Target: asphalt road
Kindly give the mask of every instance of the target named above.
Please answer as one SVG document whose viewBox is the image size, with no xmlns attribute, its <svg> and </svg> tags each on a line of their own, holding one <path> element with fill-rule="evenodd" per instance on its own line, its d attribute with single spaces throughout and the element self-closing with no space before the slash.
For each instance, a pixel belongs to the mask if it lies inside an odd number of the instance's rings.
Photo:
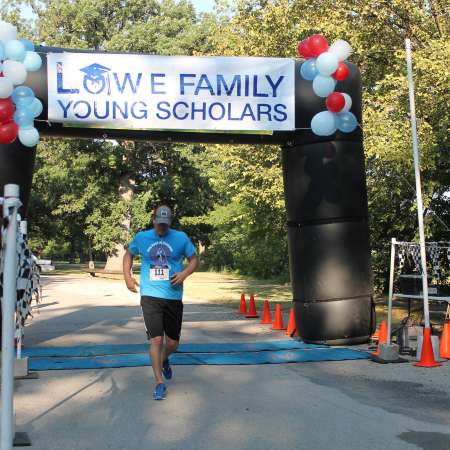
<svg viewBox="0 0 450 450">
<path fill-rule="evenodd" d="M 16 381 L 16 407 L 18 430 L 28 431 L 34 450 L 137 450 L 143 449 L 166 450 L 354 450 L 404 450 L 409 449 L 450 450 L 450 366 L 448 362 L 438 369 L 418 369 L 409 364 L 378 365 L 369 361 L 344 361 L 260 366 L 175 366 L 167 400 L 155 403 L 151 397 L 153 385 L 149 367 L 95 370 L 39 372 L 39 380 Z M 26 344 L 31 345 L 70 345 L 94 343 L 128 343 L 145 341 L 136 296 L 127 293 L 121 283 L 75 276 L 51 278 L 40 311 L 26 330 Z M 188 299 L 184 342 L 257 341 L 285 337 L 247 320 L 242 320 L 226 307 L 205 304 L 202 300 Z"/>
</svg>

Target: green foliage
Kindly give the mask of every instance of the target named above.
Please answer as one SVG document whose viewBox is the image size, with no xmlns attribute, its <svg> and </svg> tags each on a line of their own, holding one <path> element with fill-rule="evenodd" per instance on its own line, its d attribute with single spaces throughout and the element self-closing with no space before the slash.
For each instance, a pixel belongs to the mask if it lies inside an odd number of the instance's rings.
<svg viewBox="0 0 450 450">
<path fill-rule="evenodd" d="M 211 208 L 213 196 L 207 177 L 199 172 L 190 160 L 192 150 L 189 146 L 136 143 L 119 144 L 99 141 L 49 140 L 39 146 L 30 210 L 31 226 L 34 248 L 46 255 L 54 257 L 67 256 L 66 251 L 58 253 L 54 241 L 62 243 L 69 242 L 72 258 L 82 259 L 87 257 L 87 241 L 101 255 L 110 253 L 118 242 L 125 243 L 130 240 L 130 232 L 123 224 L 124 218 L 131 217 L 131 231 L 149 227 L 151 211 L 161 202 L 171 205 L 177 218 L 203 215 Z M 203 223 L 199 222 L 185 227 L 195 241 L 207 242 L 209 227 Z M 119 187 L 123 178 L 129 179 L 129 173 L 133 173 L 132 190 L 136 193 L 131 200 L 118 199 Z M 131 158 L 139 154 L 137 161 Z"/>
<path fill-rule="evenodd" d="M 30 216 L 36 219 L 32 222 L 31 233 L 35 247 L 47 256 L 86 259 L 89 247 L 101 255 L 106 255 L 114 250 L 116 244 L 129 242 L 131 232 L 149 226 L 151 210 L 163 201 L 173 207 L 176 217 L 203 216 L 211 207 L 213 194 L 208 180 L 195 165 L 204 149 L 198 146 L 159 144 L 135 142 L 56 140 L 51 139 L 39 146 Z M 211 18 L 206 16 L 200 22 L 190 2 L 183 0 L 135 0 L 126 2 L 115 0 L 52 0 L 33 5 L 37 16 L 37 39 L 45 44 L 73 48 L 86 48 L 111 51 L 126 51 L 165 54 L 189 54 L 209 51 L 208 38 Z M 192 224 L 186 222 L 183 227 L 194 240 L 208 243 L 210 225 L 198 221 Z M 126 199 L 117 194 L 124 192 Z M 67 241 L 69 250 L 64 245 Z"/>
<path fill-rule="evenodd" d="M 243 0 L 238 2 L 233 16 L 224 15 L 218 19 L 217 30 L 213 35 L 216 54 L 295 57 L 296 42 L 314 33 L 323 33 L 330 41 L 340 38 L 348 40 L 356 52 L 349 58 L 361 68 L 364 90 L 363 94 L 365 143 L 370 221 L 376 288 L 385 288 L 390 238 L 394 236 L 405 241 L 417 238 L 417 215 L 415 203 L 415 186 L 412 162 L 409 111 L 404 44 L 405 37 L 411 37 L 414 49 L 414 71 L 421 154 L 422 181 L 428 239 L 450 239 L 449 203 L 450 177 L 450 147 L 448 138 L 450 77 L 447 66 L 450 54 L 449 37 L 449 24 L 444 1 L 421 2 L 406 0 L 367 1 L 347 0 L 328 2 L 305 0 Z M 233 197 L 257 214 L 272 202 L 276 218 L 284 215 L 277 207 L 282 203 L 282 189 L 273 189 L 277 184 L 271 171 L 267 169 L 246 174 L 253 181 L 237 186 L 238 191 Z M 272 242 L 275 248 L 285 248 L 282 224 L 269 214 L 267 220 L 274 220 L 275 228 L 266 227 L 267 221 L 254 223 L 257 247 L 261 242 Z M 260 155 L 258 148 L 251 148 L 244 154 L 233 154 L 232 159 L 238 166 L 250 160 L 254 154 Z M 281 253 L 270 252 L 267 262 L 282 267 L 276 257 L 287 258 Z M 224 236 L 235 237 L 228 223 L 222 227 Z M 245 201 L 256 193 L 247 186 L 254 186 L 258 193 L 253 204 Z M 226 159 L 219 173 L 234 164 Z M 280 168 L 274 159 L 272 168 Z M 252 223 L 253 214 L 249 213 L 248 220 Z M 270 202 L 261 203 L 266 196 Z"/>
<path fill-rule="evenodd" d="M 85 244 L 89 234 L 85 235 L 85 227 L 95 215 L 102 214 L 106 217 L 109 212 L 109 205 L 117 203 L 118 182 L 112 183 L 116 174 L 116 169 L 110 166 L 109 156 L 117 156 L 118 148 L 109 143 L 70 140 L 48 140 L 39 145 L 30 204 L 31 227 L 30 232 L 35 249 L 46 256 L 57 257 L 65 257 L 69 254 L 72 259 L 86 257 L 87 248 Z M 91 237 L 97 239 L 96 234 L 92 233 Z M 70 244 L 67 252 L 66 242 Z M 98 248 L 104 251 L 108 248 Z"/>
<path fill-rule="evenodd" d="M 191 54 L 195 51 L 208 51 L 208 20 L 199 22 L 192 4 L 185 0 L 133 0 L 125 2 L 121 0 L 48 0 L 39 13 L 39 35 L 45 43 L 68 48 L 81 48 L 114 51 L 123 51 L 160 54 Z"/>
<path fill-rule="evenodd" d="M 214 210 L 208 216 L 208 220 L 215 230 L 211 238 L 211 244 L 205 253 L 205 264 L 217 269 L 229 268 L 244 274 L 265 278 L 277 278 L 286 279 L 288 271 L 286 232 L 285 227 L 286 218 L 283 196 L 283 184 L 281 172 L 280 148 L 268 146 L 210 146 L 209 153 L 211 168 L 209 173 L 216 191 L 221 193 Z"/>
<path fill-rule="evenodd" d="M 170 0 L 135 0 L 124 2 L 117 0 L 50 0 L 33 4 L 38 17 L 35 37 L 49 45 L 117 51 L 130 51 L 167 54 L 199 54 L 277 56 L 294 57 L 297 42 L 313 33 L 323 33 L 330 41 L 339 38 L 348 39 L 355 51 L 350 59 L 360 66 L 363 82 L 364 128 L 370 222 L 376 285 L 380 290 L 385 286 L 390 237 L 408 240 L 417 238 L 417 223 L 404 46 L 405 36 L 412 39 L 426 229 L 428 239 L 450 239 L 450 147 L 448 138 L 450 78 L 447 65 L 450 57 L 448 6 L 443 0 L 366 0 L 321 1 L 317 0 L 241 0 L 237 2 L 218 1 L 217 15 L 197 16 L 190 2 Z M 150 211 L 161 199 L 173 206 L 181 219 L 180 225 L 206 246 L 205 261 L 210 267 L 225 268 L 256 276 L 269 277 L 288 277 L 284 205 L 279 150 L 273 147 L 168 145 L 125 142 L 118 145 L 106 142 L 49 141 L 40 146 L 32 201 L 33 235 L 37 245 L 49 252 L 83 252 L 89 239 L 96 251 L 109 252 L 115 242 L 125 241 L 128 234 L 122 218 L 131 218 L 132 231 L 147 225 Z M 117 192 L 123 181 L 134 187 L 134 197 L 129 201 L 119 200 Z M 2 11 L 3 16 L 20 20 L 18 2 L 12 1 Z"/>
</svg>

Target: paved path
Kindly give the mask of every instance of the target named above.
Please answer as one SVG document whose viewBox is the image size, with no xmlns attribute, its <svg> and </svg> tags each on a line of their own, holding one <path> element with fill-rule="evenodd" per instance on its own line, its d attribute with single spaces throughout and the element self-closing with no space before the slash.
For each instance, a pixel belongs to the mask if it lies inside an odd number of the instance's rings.
<svg viewBox="0 0 450 450">
<path fill-rule="evenodd" d="M 122 281 L 102 278 L 94 278 L 87 275 L 44 276 L 44 298 L 25 333 L 26 345 L 32 346 L 73 345 L 131 343 L 141 343 L 146 341 L 145 330 L 139 304 L 139 295 L 129 292 Z M 265 326 L 259 325 L 257 320 L 244 320 L 228 307 L 215 304 L 209 304 L 201 299 L 185 299 L 184 321 L 182 339 L 187 342 L 252 341 L 256 339 L 280 339 L 281 334 L 272 332 Z"/>
<path fill-rule="evenodd" d="M 174 382 L 169 385 L 169 396 L 165 402 L 154 402 L 151 398 L 152 386 L 149 367 L 95 370 L 39 372 L 40 379 L 16 382 L 16 406 L 18 429 L 29 432 L 35 450 L 142 450 L 316 450 L 405 450 L 409 449 L 450 450 L 450 363 L 439 369 L 417 369 L 408 364 L 377 365 L 368 361 L 331 362 L 256 366 L 176 366 Z M 31 345 L 68 345 L 102 343 L 140 343 L 144 337 L 137 296 L 128 293 L 119 282 L 75 276 L 48 277 L 41 311 L 26 330 L 26 344 Z M 185 342 L 254 341 L 283 337 L 254 322 L 240 319 L 228 308 L 188 299 L 183 337 Z"/>
</svg>

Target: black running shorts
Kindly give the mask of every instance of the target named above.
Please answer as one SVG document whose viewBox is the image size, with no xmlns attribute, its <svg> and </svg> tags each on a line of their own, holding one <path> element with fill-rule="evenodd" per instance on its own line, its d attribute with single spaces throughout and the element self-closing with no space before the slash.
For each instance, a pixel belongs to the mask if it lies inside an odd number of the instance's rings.
<svg viewBox="0 0 450 450">
<path fill-rule="evenodd" d="M 148 339 L 165 335 L 174 340 L 179 340 L 181 332 L 183 312 L 183 304 L 181 300 L 171 300 L 148 296 L 141 296 L 141 306 Z"/>
</svg>

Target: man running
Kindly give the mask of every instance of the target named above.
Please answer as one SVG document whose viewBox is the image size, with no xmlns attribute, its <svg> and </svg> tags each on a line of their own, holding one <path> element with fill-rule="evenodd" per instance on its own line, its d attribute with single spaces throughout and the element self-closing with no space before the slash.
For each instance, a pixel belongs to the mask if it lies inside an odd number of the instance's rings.
<svg viewBox="0 0 450 450">
<path fill-rule="evenodd" d="M 150 356 L 156 384 L 153 396 L 155 400 L 164 400 L 167 390 L 163 381 L 162 374 L 168 380 L 172 378 L 172 371 L 168 357 L 178 348 L 182 324 L 183 306 L 182 300 L 183 290 L 183 281 L 198 268 L 199 260 L 192 242 L 184 232 L 170 228 L 172 217 L 171 209 L 165 205 L 161 205 L 155 211 L 153 217 L 154 229 L 138 232 L 129 245 L 123 259 L 123 268 L 124 278 L 127 288 L 133 292 L 137 292 L 138 282 L 133 278 L 131 270 L 134 256 L 139 254 L 141 258 L 140 285 L 141 304 L 147 336 L 150 341 Z M 190 263 L 183 269 L 183 260 L 186 257 Z"/>
</svg>

